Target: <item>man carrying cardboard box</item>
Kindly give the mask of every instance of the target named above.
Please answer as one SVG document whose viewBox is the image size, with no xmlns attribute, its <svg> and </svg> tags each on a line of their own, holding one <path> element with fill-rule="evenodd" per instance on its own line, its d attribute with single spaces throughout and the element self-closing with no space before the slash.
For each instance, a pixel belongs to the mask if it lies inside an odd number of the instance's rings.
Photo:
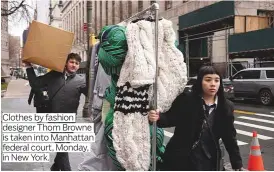
<svg viewBox="0 0 274 172">
<path fill-rule="evenodd" d="M 79 68 L 80 63 L 81 59 L 79 55 L 74 53 L 70 53 L 67 58 L 65 68 L 63 73 L 54 71 L 53 70 L 46 74 L 42 76 L 36 77 L 34 70 L 29 62 L 24 62 L 27 66 L 27 73 L 29 81 L 31 87 L 35 89 L 39 89 L 43 88 L 47 92 L 44 94 L 47 94 L 49 99 L 48 104 L 48 112 L 44 113 L 77 113 L 81 93 L 87 95 L 87 89 L 86 84 L 85 77 L 80 75 L 76 73 Z M 51 171 L 71 171 L 71 165 L 70 167 L 69 157 L 67 152 L 58 152 L 55 158 L 54 163 L 51 168 Z"/>
</svg>

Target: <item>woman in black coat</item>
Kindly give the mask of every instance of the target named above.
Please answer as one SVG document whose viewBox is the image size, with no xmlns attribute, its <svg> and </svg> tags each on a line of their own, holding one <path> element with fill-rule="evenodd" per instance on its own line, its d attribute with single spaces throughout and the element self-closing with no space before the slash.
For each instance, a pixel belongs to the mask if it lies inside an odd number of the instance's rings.
<svg viewBox="0 0 274 172">
<path fill-rule="evenodd" d="M 192 170 L 198 171 L 199 170 L 209 170 L 213 171 L 220 170 L 219 164 L 220 160 L 220 154 L 219 139 L 221 138 L 229 154 L 233 170 L 239 171 L 243 170 L 242 160 L 240 155 L 239 148 L 237 144 L 236 133 L 234 126 L 233 103 L 224 98 L 223 86 L 221 76 L 215 68 L 211 66 L 204 66 L 199 71 L 197 81 L 193 86 L 191 94 L 187 96 L 182 94 L 177 97 L 168 112 L 159 114 L 155 110 L 151 110 L 148 115 L 151 122 L 157 121 L 158 127 L 166 128 L 169 127 L 175 127 L 174 134 L 167 145 L 164 156 L 164 160 L 162 169 L 166 171 L 183 170 L 189 171 Z"/>
</svg>

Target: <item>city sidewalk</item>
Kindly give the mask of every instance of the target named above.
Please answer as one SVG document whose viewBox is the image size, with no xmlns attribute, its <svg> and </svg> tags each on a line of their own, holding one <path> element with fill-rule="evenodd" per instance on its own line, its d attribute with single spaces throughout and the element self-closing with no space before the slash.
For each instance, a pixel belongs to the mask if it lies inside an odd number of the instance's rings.
<svg viewBox="0 0 274 172">
<path fill-rule="evenodd" d="M 28 97 L 28 96 L 30 92 L 30 88 L 28 80 L 22 79 L 12 79 L 9 83 L 4 98 L 24 98 Z"/>
<path fill-rule="evenodd" d="M 7 91 L 4 97 L 1 98 L 1 110 L 2 112 L 19 113 L 19 112 L 24 113 L 35 113 L 35 109 L 32 105 L 28 105 L 27 101 L 30 90 L 30 87 L 27 80 L 22 79 L 19 79 L 15 80 L 11 80 L 8 86 Z M 38 162 L 32 163 L 2 163 L 2 171 L 49 171 L 52 164 L 54 160 L 56 153 L 51 153 L 50 156 L 50 162 L 48 163 L 36 163 Z M 83 162 L 85 156 L 87 156 L 87 153 L 69 153 L 69 155 L 71 166 L 73 171 L 78 171 L 78 165 L 82 162 Z M 91 121 L 87 118 L 82 118 L 82 114 L 83 106 L 85 101 L 85 97 L 86 96 L 82 95 L 80 100 L 80 104 L 78 110 L 77 123 L 87 123 Z"/>
</svg>

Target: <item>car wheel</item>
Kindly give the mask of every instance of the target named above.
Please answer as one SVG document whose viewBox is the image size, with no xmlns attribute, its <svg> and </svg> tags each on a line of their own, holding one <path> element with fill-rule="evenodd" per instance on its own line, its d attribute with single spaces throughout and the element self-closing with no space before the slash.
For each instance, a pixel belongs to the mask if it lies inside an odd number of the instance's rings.
<svg viewBox="0 0 274 172">
<path fill-rule="evenodd" d="M 273 100 L 273 96 L 270 90 L 266 89 L 262 89 L 264 90 L 261 90 L 259 94 L 259 98 L 260 102 L 264 105 L 269 105 L 271 104 Z"/>
</svg>

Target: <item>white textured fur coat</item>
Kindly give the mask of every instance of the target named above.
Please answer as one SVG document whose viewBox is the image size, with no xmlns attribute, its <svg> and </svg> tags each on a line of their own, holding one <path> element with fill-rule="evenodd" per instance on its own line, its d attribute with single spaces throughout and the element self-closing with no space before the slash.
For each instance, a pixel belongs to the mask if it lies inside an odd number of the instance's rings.
<svg viewBox="0 0 274 172">
<path fill-rule="evenodd" d="M 158 84 L 158 101 L 157 99 L 158 107 L 162 113 L 168 111 L 176 97 L 181 93 L 182 93 L 187 82 L 187 69 L 182 52 L 175 47 L 176 35 L 172 27 L 172 22 L 165 19 L 159 20 L 158 37 L 158 65 L 159 69 Z M 127 33 L 126 33 L 128 45 L 128 52 L 121 70 L 119 79 L 117 85 L 121 86 L 128 82 L 135 88 L 147 84 L 152 84 L 154 83 L 156 67 L 155 57 L 154 38 L 155 23 L 143 20 L 136 23 L 130 23 L 127 27 Z"/>
<path fill-rule="evenodd" d="M 152 84 L 154 84 L 156 67 L 154 41 L 155 23 L 143 20 L 136 23 L 131 23 L 127 25 L 127 32 L 126 34 L 128 46 L 128 52 L 122 67 L 117 85 L 119 87 L 124 86 L 128 81 L 133 89 L 141 87 L 147 84 L 151 85 L 150 90 L 143 92 L 151 98 L 153 97 Z M 120 111 L 114 111 L 113 129 L 112 133 L 113 137 L 113 144 L 116 151 L 117 159 L 126 170 L 137 171 L 137 170 L 148 171 L 151 160 L 150 154 L 151 149 L 149 125 L 147 116 L 137 112 L 124 113 Z M 183 54 L 175 47 L 175 42 L 176 36 L 172 26 L 172 22 L 165 19 L 159 20 L 158 42 L 159 57 L 158 64 L 159 69 L 158 84 L 158 108 L 162 112 L 168 111 L 174 100 L 183 90 L 187 81 L 187 73 L 186 66 L 184 62 Z M 116 98 L 116 102 L 121 101 L 121 97 Z M 132 99 L 127 97 L 125 101 L 131 101 Z M 131 104 L 130 107 L 134 107 Z"/>
</svg>

